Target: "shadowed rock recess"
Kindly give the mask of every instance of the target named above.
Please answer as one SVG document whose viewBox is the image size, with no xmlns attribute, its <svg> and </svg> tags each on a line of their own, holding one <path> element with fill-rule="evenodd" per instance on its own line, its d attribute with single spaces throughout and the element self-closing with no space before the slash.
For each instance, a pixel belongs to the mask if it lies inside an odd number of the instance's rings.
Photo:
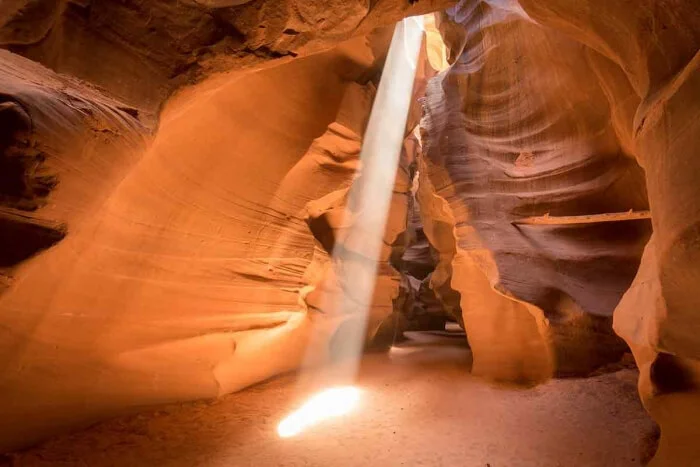
<svg viewBox="0 0 700 467">
<path fill-rule="evenodd" d="M 700 8 L 696 0 L 331 0 L 4 0 L 0 10 L 0 455 L 100 421 L 165 404 L 216 398 L 329 357 L 340 328 L 369 307 L 365 346 L 382 352 L 401 343 L 405 331 L 440 332 L 461 326 L 473 360 L 464 370 L 487 381 L 534 387 L 554 378 L 591 377 L 620 368 L 631 350 L 639 372 L 638 392 L 645 409 L 661 429 L 653 466 L 700 465 L 700 168 Z M 424 14 L 425 32 L 380 258 L 364 258 L 346 233 L 373 207 L 348 203 L 351 186 L 364 182 L 360 151 L 396 21 Z M 377 261 L 376 287 L 370 301 L 361 304 L 342 278 L 355 262 Z M 324 297 L 344 294 L 355 305 L 338 310 Z M 306 350 L 311 339 L 327 349 L 309 359 Z"/>
</svg>

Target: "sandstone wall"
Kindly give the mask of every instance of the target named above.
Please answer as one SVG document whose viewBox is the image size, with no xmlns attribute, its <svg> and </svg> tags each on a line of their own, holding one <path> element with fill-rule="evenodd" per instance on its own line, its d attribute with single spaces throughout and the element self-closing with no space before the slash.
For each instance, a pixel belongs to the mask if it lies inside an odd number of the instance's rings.
<svg viewBox="0 0 700 467">
<path fill-rule="evenodd" d="M 461 292 L 465 323 L 475 355 L 475 371 L 503 379 L 546 377 L 548 361 L 556 372 L 580 371 L 583 354 L 598 354 L 590 363 L 605 361 L 609 357 L 599 350 L 614 348 L 606 330 L 614 307 L 614 329 L 631 347 L 641 371 L 639 389 L 646 407 L 661 426 L 662 434 L 655 465 L 689 465 L 700 456 L 696 451 L 698 396 L 697 326 L 698 242 L 698 171 L 693 153 L 697 152 L 699 12 L 693 2 L 585 2 L 562 0 L 521 2 L 462 2 L 442 16 L 441 28 L 455 64 L 429 85 L 424 130 L 426 134 L 425 187 L 452 229 L 455 247 L 453 285 Z M 648 201 L 654 235 L 640 255 L 651 229 L 642 221 L 568 227 L 513 226 L 510 221 L 533 214 L 572 215 L 645 209 Z M 641 267 L 629 288 L 641 255 Z M 476 276 L 485 287 L 473 286 Z"/>
<path fill-rule="evenodd" d="M 597 69 L 617 110 L 614 121 L 622 140 L 626 141 L 645 173 L 654 234 L 646 248 L 637 277 L 615 312 L 615 329 L 630 344 L 641 371 L 639 390 L 646 407 L 661 426 L 661 441 L 654 465 L 687 465 L 700 457 L 696 440 L 699 434 L 696 422 L 700 405 L 698 386 L 699 375 L 698 300 L 697 285 L 700 281 L 700 263 L 698 259 L 699 186 L 700 166 L 695 156 L 700 145 L 698 98 L 700 87 L 700 13 L 695 2 L 640 2 L 632 8 L 620 1 L 606 3 L 603 8 L 590 2 L 555 1 L 540 3 L 528 0 L 521 4 L 536 21 L 559 30 L 596 51 L 606 59 L 598 62 Z"/>
<path fill-rule="evenodd" d="M 454 0 L 423 0 L 416 2 L 401 0 L 328 0 L 128 0 L 124 1 L 80 0 L 5 0 L 0 11 L 0 46 L 39 62 L 60 73 L 70 74 L 100 86 L 122 101 L 143 108 L 153 118 L 172 91 L 217 72 L 251 70 L 278 64 L 328 49 L 353 36 L 363 36 L 380 27 L 391 26 L 404 17 L 434 11 L 451 4 Z"/>
<path fill-rule="evenodd" d="M 650 228 L 646 221 L 564 226 L 516 225 L 513 221 L 534 215 L 577 215 L 645 209 L 647 205 L 643 171 L 618 142 L 607 97 L 589 64 L 588 49 L 565 36 L 535 24 L 521 11 L 483 2 L 464 2 L 442 15 L 440 23 L 455 63 L 431 82 L 425 99 L 425 116 L 423 121 L 424 159 L 420 174 L 434 206 L 450 215 L 435 215 L 426 207 L 426 218 L 444 218 L 453 231 L 452 287 L 460 292 L 464 322 L 474 354 L 474 371 L 501 380 L 539 381 L 555 374 L 583 374 L 620 357 L 624 347 L 611 330 L 612 311 L 634 277 Z"/>
<path fill-rule="evenodd" d="M 348 188 L 363 181 L 357 157 L 389 38 L 391 25 L 403 16 L 449 7 L 453 2 L 439 0 L 322 2 L 254 0 L 156 1 L 7 0 L 0 11 L 0 48 L 0 88 L 0 412 L 0 450 L 26 445 L 55 432 L 151 404 L 217 396 L 298 366 L 306 353 L 310 317 L 323 322 L 322 349 L 349 315 L 328 308 L 323 295 L 352 294 L 336 273 L 350 266 L 331 259 L 336 246 L 351 251 L 346 222 L 362 222 L 361 208 L 346 219 Z M 409 135 L 422 114 L 422 148 L 409 138 L 398 170 L 375 293 L 370 304 L 368 338 L 385 334 L 400 281 L 389 260 L 400 251 L 411 203 L 411 175 L 417 170 L 420 180 L 416 194 L 426 243 L 414 259 L 418 265 L 433 248 L 434 269 L 424 284 L 447 313 L 460 312 L 474 355 L 473 372 L 496 380 L 532 384 L 556 375 L 583 375 L 617 359 L 626 348 L 611 327 L 630 345 L 641 371 L 639 388 L 644 404 L 663 429 L 657 465 L 685 465 L 697 458 L 700 352 L 697 286 L 700 282 L 698 122 L 700 11 L 692 1 L 464 0 L 437 16 L 451 66 L 426 83 L 443 64 L 442 43 L 432 40 L 422 56 L 414 96 L 426 95 L 422 108 L 413 107 L 406 130 Z M 579 215 L 646 209 L 652 220 L 558 226 L 522 225 L 517 220 L 535 215 Z"/>
<path fill-rule="evenodd" d="M 315 338 L 328 346 L 337 328 L 349 317 L 321 304 L 322 290 L 342 288 L 329 255 L 349 222 L 361 222 L 361 214 L 344 220 L 346 192 L 356 176 L 361 142 L 391 32 L 391 28 L 354 39 L 330 51 L 263 71 L 207 81 L 175 98 L 162 114 L 159 129 L 152 138 L 133 110 L 15 55 L 3 51 L 5 89 L 20 130 L 29 124 L 33 150 L 46 152 L 42 165 L 57 181 L 51 194 L 30 198 L 45 205 L 31 215 L 52 221 L 66 238 L 40 248 L 6 271 L 8 285 L 0 297 L 0 355 L 2 360 L 0 451 L 27 445 L 54 433 L 149 405 L 219 396 L 300 366 L 305 355 L 310 319 L 326 321 L 322 327 L 314 326 Z M 371 304 L 369 337 L 391 311 L 398 281 L 389 263 L 389 246 L 379 265 L 379 284 Z M 406 163 L 399 170 L 385 242 L 388 246 L 405 230 L 410 182 Z M 25 144 L 21 133 L 6 147 Z"/>
</svg>

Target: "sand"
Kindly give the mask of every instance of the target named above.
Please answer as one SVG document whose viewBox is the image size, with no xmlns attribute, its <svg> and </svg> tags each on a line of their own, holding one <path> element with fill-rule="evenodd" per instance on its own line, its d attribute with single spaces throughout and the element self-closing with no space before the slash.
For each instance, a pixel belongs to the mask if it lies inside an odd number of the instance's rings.
<svg viewBox="0 0 700 467">
<path fill-rule="evenodd" d="M 460 336 L 409 332 L 410 340 L 385 353 L 364 355 L 358 385 L 364 392 L 358 409 L 349 415 L 322 423 L 293 438 L 278 439 L 275 425 L 304 399 L 295 385 L 296 376 L 284 376 L 212 402 L 172 406 L 156 411 L 110 421 L 74 434 L 60 437 L 34 449 L 7 458 L 9 465 L 24 466 L 287 466 L 460 466 L 475 467 L 636 466 L 649 456 L 647 441 L 655 426 L 642 408 L 636 390 L 637 371 L 628 369 L 583 379 L 557 379 L 532 389 L 496 387 L 470 375 L 471 353 Z"/>
</svg>

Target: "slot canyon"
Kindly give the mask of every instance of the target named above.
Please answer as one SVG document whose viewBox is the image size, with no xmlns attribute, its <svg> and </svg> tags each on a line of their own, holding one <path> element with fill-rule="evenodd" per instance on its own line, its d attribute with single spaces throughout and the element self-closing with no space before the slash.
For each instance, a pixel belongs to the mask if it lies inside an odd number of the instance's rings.
<svg viewBox="0 0 700 467">
<path fill-rule="evenodd" d="M 507 467 L 700 466 L 700 1 L 689 0 L 0 0 L 0 466 L 428 466 Z"/>
</svg>

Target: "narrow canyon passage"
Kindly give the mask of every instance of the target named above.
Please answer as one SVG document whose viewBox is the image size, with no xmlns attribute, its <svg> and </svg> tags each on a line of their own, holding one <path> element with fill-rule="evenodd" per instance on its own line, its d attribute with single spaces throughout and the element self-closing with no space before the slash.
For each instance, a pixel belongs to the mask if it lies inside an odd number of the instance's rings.
<svg viewBox="0 0 700 467">
<path fill-rule="evenodd" d="M 654 424 L 643 409 L 635 393 L 637 371 L 628 368 L 583 379 L 554 380 L 530 390 L 485 385 L 467 372 L 472 357 L 461 334 L 409 332 L 407 340 L 385 353 L 370 353 L 363 358 L 357 385 L 363 392 L 358 408 L 350 414 L 322 422 L 295 437 L 282 439 L 277 436 L 277 423 L 307 395 L 298 393 L 294 376 L 284 376 L 212 402 L 172 406 L 100 424 L 85 431 L 58 438 L 38 448 L 20 454 L 14 460 L 16 466 L 171 466 L 354 466 L 363 465 L 406 466 L 553 467 L 578 465 L 590 467 L 637 466 L 653 454 Z"/>
<path fill-rule="evenodd" d="M 695 0 L 91 0 L 0 0 L 0 466 L 421 465 L 482 467 L 595 466 L 700 467 L 700 10 Z"/>
</svg>

